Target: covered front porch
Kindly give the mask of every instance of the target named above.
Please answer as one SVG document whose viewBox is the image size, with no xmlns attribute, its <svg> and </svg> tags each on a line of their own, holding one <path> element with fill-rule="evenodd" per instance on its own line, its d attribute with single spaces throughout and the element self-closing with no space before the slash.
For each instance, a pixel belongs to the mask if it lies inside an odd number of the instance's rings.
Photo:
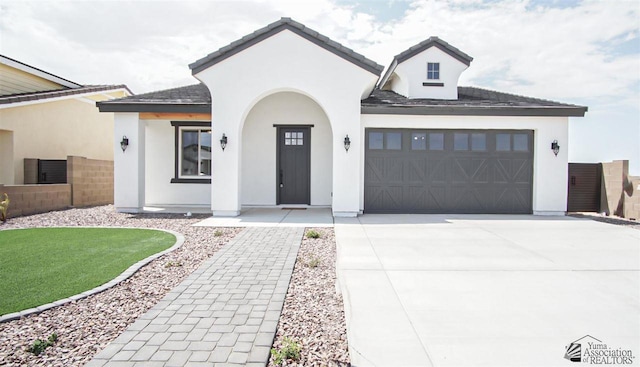
<svg viewBox="0 0 640 367">
<path fill-rule="evenodd" d="M 276 206 L 274 207 L 244 207 L 238 216 L 232 217 L 222 217 L 212 216 L 197 223 L 195 226 L 212 227 L 324 227 L 333 227 L 334 223 L 331 207 Z M 211 214 L 210 208 L 204 208 L 201 206 L 145 206 L 142 211 L 143 213 L 154 214 L 184 214 L 185 216 L 194 215 Z"/>
</svg>

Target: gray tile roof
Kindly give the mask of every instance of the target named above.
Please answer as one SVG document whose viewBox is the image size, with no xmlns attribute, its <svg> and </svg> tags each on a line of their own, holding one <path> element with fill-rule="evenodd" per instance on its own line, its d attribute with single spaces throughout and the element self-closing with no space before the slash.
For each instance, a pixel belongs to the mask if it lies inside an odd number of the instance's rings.
<svg viewBox="0 0 640 367">
<path fill-rule="evenodd" d="M 398 64 L 418 54 L 431 47 L 436 47 L 465 64 L 469 66 L 473 58 L 465 53 L 436 36 L 433 36 L 413 46 L 394 57 Z"/>
<path fill-rule="evenodd" d="M 417 99 L 410 99 L 391 91 L 377 89 L 366 99 L 361 102 L 362 113 L 369 114 L 443 115 L 510 115 L 541 116 L 584 116 L 587 107 L 561 103 L 547 100 L 505 93 L 474 87 L 458 87 L 459 98 L 455 100 Z M 211 97 L 208 89 L 203 83 L 193 85 L 147 93 L 110 101 L 98 102 L 98 106 L 102 112 L 173 112 L 196 113 L 211 113 Z"/>
<path fill-rule="evenodd" d="M 474 87 L 458 87 L 458 99 L 454 100 L 422 99 L 410 99 L 392 91 L 376 89 L 368 98 L 362 101 L 361 106 L 362 113 L 367 114 L 433 115 L 487 115 L 526 116 L 584 116 L 587 107 L 557 102 L 541 99 L 505 93 Z"/>
<path fill-rule="evenodd" d="M 73 95 L 121 89 L 125 89 L 131 93 L 128 89 L 126 85 L 87 85 L 81 87 L 39 92 L 15 94 L 0 96 L 0 105 L 39 100 L 43 100 Z"/>
<path fill-rule="evenodd" d="M 97 104 L 101 112 L 174 112 L 197 113 L 211 113 L 211 97 L 208 89 L 203 83 L 198 84 L 157 91 L 131 96 L 115 100 L 99 102 Z"/>
<path fill-rule="evenodd" d="M 225 46 L 201 59 L 189 65 L 193 74 L 197 73 L 262 41 L 284 30 L 289 30 L 297 34 L 313 43 L 362 68 L 376 75 L 380 75 L 384 67 L 356 52 L 349 48 L 342 45 L 290 18 L 283 17 L 279 20 L 244 37 Z"/>
</svg>

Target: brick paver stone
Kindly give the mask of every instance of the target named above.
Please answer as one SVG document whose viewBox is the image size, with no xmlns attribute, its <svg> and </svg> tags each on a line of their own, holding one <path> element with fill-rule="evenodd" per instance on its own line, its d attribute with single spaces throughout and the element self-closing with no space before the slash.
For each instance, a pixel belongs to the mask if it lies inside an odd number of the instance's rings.
<svg viewBox="0 0 640 367">
<path fill-rule="evenodd" d="M 266 366 L 271 345 L 275 336 L 277 321 L 281 312 L 303 233 L 303 228 L 276 228 L 250 227 L 245 229 L 170 292 L 154 307 L 142 316 L 123 333 L 92 359 L 86 366 L 135 366 L 145 361 L 165 367 L 200 362 L 212 367 L 249 364 Z"/>
</svg>

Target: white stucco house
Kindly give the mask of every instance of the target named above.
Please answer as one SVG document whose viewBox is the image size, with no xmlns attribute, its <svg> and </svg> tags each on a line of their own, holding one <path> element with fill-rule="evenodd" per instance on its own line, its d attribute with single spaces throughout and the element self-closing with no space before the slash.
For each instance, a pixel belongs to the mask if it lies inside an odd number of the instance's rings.
<svg viewBox="0 0 640 367">
<path fill-rule="evenodd" d="M 115 205 L 118 211 L 139 212 L 146 206 L 210 208 L 214 216 L 235 216 L 248 207 L 300 206 L 331 207 L 334 216 L 355 216 L 361 213 L 512 213 L 561 214 L 566 211 L 567 187 L 568 118 L 583 116 L 588 108 L 458 85 L 459 76 L 473 62 L 470 56 L 434 36 L 396 56 L 384 74 L 380 65 L 289 18 L 279 20 L 188 65 L 199 84 L 97 103 L 101 112 L 115 112 L 115 145 L 119 147 L 125 136 L 129 145 L 115 156 Z"/>
</svg>

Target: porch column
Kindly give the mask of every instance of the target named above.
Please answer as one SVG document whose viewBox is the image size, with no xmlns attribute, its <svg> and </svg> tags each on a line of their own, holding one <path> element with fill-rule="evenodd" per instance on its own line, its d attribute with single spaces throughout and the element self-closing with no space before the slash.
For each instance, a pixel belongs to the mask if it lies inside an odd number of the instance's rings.
<svg viewBox="0 0 640 367">
<path fill-rule="evenodd" d="M 145 122 L 140 120 L 138 113 L 114 113 L 114 124 L 114 204 L 118 212 L 122 212 L 135 213 L 142 212 L 145 202 Z M 124 153 L 121 148 L 121 141 L 125 135 L 128 140 L 128 145 Z"/>
<path fill-rule="evenodd" d="M 331 120 L 337 122 L 332 124 L 333 132 L 333 193 L 332 210 L 334 217 L 355 217 L 360 213 L 359 202 L 361 189 L 360 184 L 360 153 L 362 145 L 362 140 L 360 136 L 360 106 L 359 99 L 350 99 L 345 97 L 340 101 L 347 101 L 352 103 L 343 103 L 335 110 L 339 111 L 336 118 Z M 344 139 L 348 134 L 350 141 L 350 149 L 346 151 L 344 145 Z"/>
<path fill-rule="evenodd" d="M 231 123 L 240 120 L 239 116 L 235 114 L 235 110 L 221 108 L 215 109 L 217 103 L 213 102 L 214 110 L 220 112 L 212 114 L 212 154 L 211 207 L 214 216 L 231 217 L 238 216 L 241 210 L 240 199 L 240 166 L 241 136 L 237 123 Z M 227 144 L 224 150 L 222 150 L 220 141 L 224 133 L 227 139 Z"/>
</svg>

